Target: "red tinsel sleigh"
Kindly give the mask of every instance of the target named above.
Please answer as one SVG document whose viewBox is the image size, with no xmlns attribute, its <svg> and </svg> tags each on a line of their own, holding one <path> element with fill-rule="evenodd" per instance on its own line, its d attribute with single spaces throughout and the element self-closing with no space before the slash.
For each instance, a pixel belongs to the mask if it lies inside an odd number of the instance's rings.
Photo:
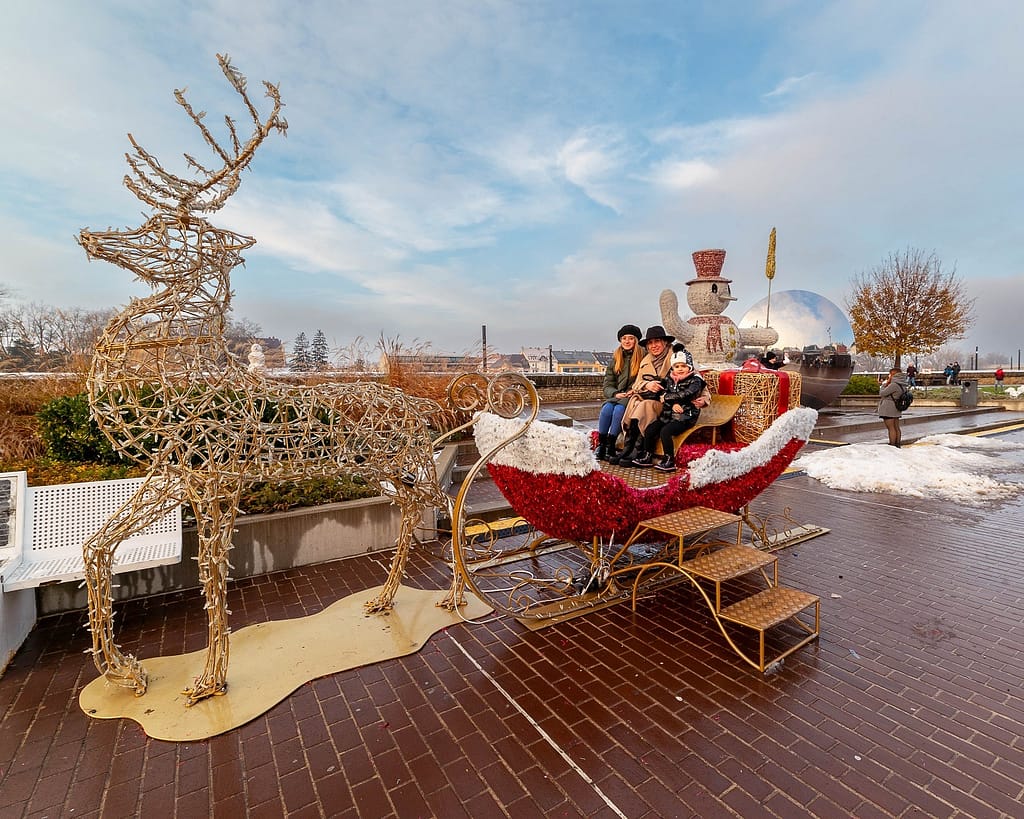
<svg viewBox="0 0 1024 819">
<path fill-rule="evenodd" d="M 639 521 L 697 505 L 735 513 L 771 484 L 790 464 L 811 434 L 817 415 L 813 410 L 798 407 L 783 414 L 756 440 L 748 445 L 731 443 L 682 447 L 676 458 L 683 468 L 662 486 L 631 488 L 621 477 L 601 471 L 586 436 L 574 430 L 535 421 L 521 438 L 509 441 L 522 427 L 522 422 L 482 412 L 477 421 L 475 434 L 479 451 L 488 452 L 506 442 L 492 457 L 487 467 L 495 483 L 518 515 L 549 536 L 583 542 L 596 538 L 625 540 Z"/>
</svg>

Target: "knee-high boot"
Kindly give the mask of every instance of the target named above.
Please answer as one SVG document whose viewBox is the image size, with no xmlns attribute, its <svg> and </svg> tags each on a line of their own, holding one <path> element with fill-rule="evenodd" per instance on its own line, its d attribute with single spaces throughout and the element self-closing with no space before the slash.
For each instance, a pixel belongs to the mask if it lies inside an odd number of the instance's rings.
<svg viewBox="0 0 1024 819">
<path fill-rule="evenodd" d="M 597 460 L 607 460 L 610 454 L 615 454 L 609 451 L 614 449 L 614 439 L 612 439 L 610 435 L 599 434 L 598 441 L 598 446 L 596 452 L 596 456 Z"/>
<path fill-rule="evenodd" d="M 609 457 L 608 462 L 614 464 L 626 464 L 639 454 L 635 451 L 638 447 L 642 447 L 641 439 L 638 421 L 634 419 L 626 431 L 625 441 L 623 450 L 619 455 L 615 456 Z"/>
</svg>

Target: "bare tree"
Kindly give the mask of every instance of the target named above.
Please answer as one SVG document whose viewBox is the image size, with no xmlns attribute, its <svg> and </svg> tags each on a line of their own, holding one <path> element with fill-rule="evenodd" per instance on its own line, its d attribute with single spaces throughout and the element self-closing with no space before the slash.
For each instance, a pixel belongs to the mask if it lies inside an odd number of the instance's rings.
<svg viewBox="0 0 1024 819">
<path fill-rule="evenodd" d="M 0 357 L 7 357 L 10 353 L 10 349 L 15 337 L 15 314 L 11 307 L 0 309 Z"/>
<path fill-rule="evenodd" d="M 858 352 L 853 355 L 853 359 L 856 371 L 865 372 L 880 372 L 889 368 L 889 359 Z"/>
<path fill-rule="evenodd" d="M 900 367 L 902 355 L 933 352 L 951 339 L 963 338 L 973 321 L 974 299 L 968 299 L 954 269 L 946 274 L 937 255 L 909 248 L 901 253 L 891 253 L 887 260 L 866 273 L 859 274 L 852 279 L 853 291 L 846 301 L 858 351 L 874 356 L 883 355 L 891 357 L 894 367 Z"/>
<path fill-rule="evenodd" d="M 235 318 L 229 315 L 225 321 L 224 335 L 231 353 L 245 360 L 253 343 L 261 338 L 262 327 L 256 322 L 244 317 Z"/>
<path fill-rule="evenodd" d="M 55 322 L 56 308 L 39 302 L 33 302 L 23 306 L 20 312 L 21 325 L 20 331 L 24 338 L 31 342 L 38 356 L 43 357 L 53 349 L 56 336 Z"/>
<path fill-rule="evenodd" d="M 942 372 L 947 365 L 955 361 L 959 361 L 963 362 L 969 360 L 969 357 L 965 350 L 957 346 L 949 345 L 944 345 L 930 353 L 922 356 L 919 360 L 919 366 L 922 370 L 936 372 Z"/>
<path fill-rule="evenodd" d="M 80 370 L 84 368 L 106 323 L 113 314 L 112 310 L 87 311 L 81 308 L 59 308 L 38 302 L 29 304 L 13 305 L 0 312 L 0 354 L 18 359 L 21 363 L 18 368 L 28 367 L 47 370 L 68 369 Z M 16 347 L 19 352 L 16 357 L 12 352 Z"/>
<path fill-rule="evenodd" d="M 81 308 L 60 309 L 56 308 L 53 317 L 53 351 L 63 362 L 64 366 L 76 370 L 85 370 L 94 352 L 96 343 L 115 311 L 111 309 L 89 311 Z"/>
</svg>

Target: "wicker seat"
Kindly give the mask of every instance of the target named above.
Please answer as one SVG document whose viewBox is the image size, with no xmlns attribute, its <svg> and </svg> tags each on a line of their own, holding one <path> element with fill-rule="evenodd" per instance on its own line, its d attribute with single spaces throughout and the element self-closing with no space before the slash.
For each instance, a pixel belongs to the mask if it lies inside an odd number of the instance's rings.
<svg viewBox="0 0 1024 819">
<path fill-rule="evenodd" d="M 693 433 L 698 429 L 710 427 L 712 431 L 712 444 L 716 443 L 718 428 L 730 422 L 746 397 L 742 395 L 724 395 L 714 394 L 709 406 L 702 409 L 697 421 L 694 425 L 673 438 L 674 447 L 677 452 L 682 443 Z M 664 454 L 660 439 L 655 448 L 655 454 Z"/>
</svg>

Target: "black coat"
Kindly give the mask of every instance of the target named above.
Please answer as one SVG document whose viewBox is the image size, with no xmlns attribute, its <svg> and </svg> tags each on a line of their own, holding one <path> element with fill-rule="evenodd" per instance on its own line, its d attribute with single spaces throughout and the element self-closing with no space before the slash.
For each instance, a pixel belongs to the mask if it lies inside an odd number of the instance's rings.
<svg viewBox="0 0 1024 819">
<path fill-rule="evenodd" d="M 697 419 L 701 410 L 691 403 L 703 394 L 707 388 L 707 384 L 696 372 L 676 383 L 669 375 L 660 381 L 665 390 L 661 394 L 663 406 L 660 416 L 661 421 Z M 676 403 L 683 406 L 684 410 L 682 414 L 673 412 L 672 408 Z"/>
</svg>

